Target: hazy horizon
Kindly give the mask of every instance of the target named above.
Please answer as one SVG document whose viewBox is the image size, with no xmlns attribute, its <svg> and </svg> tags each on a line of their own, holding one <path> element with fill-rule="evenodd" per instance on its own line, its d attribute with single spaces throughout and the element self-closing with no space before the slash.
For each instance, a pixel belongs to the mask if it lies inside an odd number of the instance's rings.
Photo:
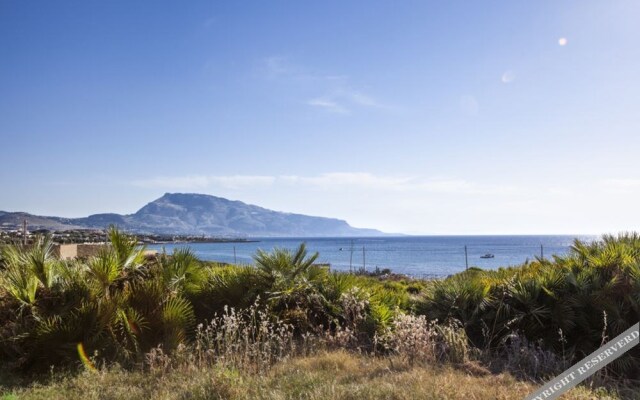
<svg viewBox="0 0 640 400">
<path fill-rule="evenodd" d="M 636 160 L 640 147 L 640 101 L 639 2 L 634 0 L 509 2 L 374 1 L 252 4 L 199 1 L 187 3 L 6 1 L 0 8 L 0 151 L 0 210 L 76 218 L 103 212 L 130 214 L 168 191 L 210 194 L 284 212 L 344 219 L 352 226 L 413 235 L 536 234 L 588 235 L 640 230 L 640 165 Z"/>
<path fill-rule="evenodd" d="M 427 237 L 448 236 L 456 237 L 473 236 L 570 236 L 577 237 L 600 236 L 604 234 L 614 234 L 622 232 L 602 232 L 592 233 L 576 232 L 554 233 L 481 233 L 477 234 L 463 233 L 448 233 L 444 234 L 438 233 L 412 233 L 380 231 L 387 237 L 393 237 L 397 234 L 397 237 L 410 236 L 418 237 L 423 236 Z M 0 212 L 24 212 L 44 217 L 84 218 L 90 215 L 64 215 L 42 214 L 36 214 L 32 213 L 27 210 L 8 210 L 0 209 Z M 272 238 L 276 237 L 285 238 L 331 238 L 334 236 L 263 236 L 266 238 Z M 361 236 L 345 236 L 346 238 L 350 237 L 359 238 L 374 238 L 378 236 L 360 235 Z M 142 205 L 134 210 L 119 214 L 126 215 L 133 214 L 145 205 Z M 351 224 L 351 227 L 365 229 L 378 229 L 370 226 L 355 226 Z M 336 218 L 328 215 L 309 215 L 321 217 Z M 240 199 L 226 199 L 233 201 L 239 201 L 248 204 Z M 285 210 L 272 210 L 278 212 L 291 213 Z M 202 194 L 200 193 L 182 193 L 185 194 Z M 102 213 L 111 213 L 109 210 Z M 262 236 L 249 236 L 259 238 Z M 258 204 L 252 204 L 250 205 L 261 206 Z M 164 194 L 176 194 L 168 192 Z"/>
</svg>

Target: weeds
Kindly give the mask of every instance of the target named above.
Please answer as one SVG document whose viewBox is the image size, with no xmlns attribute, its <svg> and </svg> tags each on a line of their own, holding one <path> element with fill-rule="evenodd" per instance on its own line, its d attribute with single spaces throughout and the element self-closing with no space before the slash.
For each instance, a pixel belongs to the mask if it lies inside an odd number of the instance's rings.
<svg viewBox="0 0 640 400">
<path fill-rule="evenodd" d="M 266 311 L 260 309 L 258 301 L 248 309 L 237 311 L 233 308 L 225 308 L 225 312 L 220 316 L 213 319 L 207 324 L 201 324 L 197 327 L 194 346 L 194 355 L 199 364 L 212 365 L 216 364 L 258 372 L 264 371 L 273 364 L 288 357 L 296 352 L 296 347 L 293 334 L 294 327 L 276 318 L 270 317 Z"/>
</svg>

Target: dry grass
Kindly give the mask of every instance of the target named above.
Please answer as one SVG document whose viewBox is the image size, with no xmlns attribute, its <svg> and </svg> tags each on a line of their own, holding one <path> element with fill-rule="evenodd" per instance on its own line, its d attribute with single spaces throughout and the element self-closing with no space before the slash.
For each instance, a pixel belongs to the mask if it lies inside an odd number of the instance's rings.
<svg viewBox="0 0 640 400">
<path fill-rule="evenodd" d="M 295 358 L 278 363 L 263 375 L 254 374 L 217 366 L 201 368 L 188 364 L 160 373 L 130 372 L 114 369 L 97 372 L 86 372 L 76 376 L 61 377 L 45 385 L 37 385 L 4 393 L 2 400 L 15 399 L 150 399 L 381 399 L 522 399 L 537 386 L 523 382 L 505 374 L 495 375 L 489 374 L 481 367 L 469 364 L 462 368 L 455 368 L 448 366 L 411 365 L 400 358 L 385 358 L 356 355 L 342 351 L 320 353 L 314 356 Z M 562 399 L 596 399 L 617 398 L 592 392 L 584 388 L 579 388 L 572 391 Z"/>
</svg>

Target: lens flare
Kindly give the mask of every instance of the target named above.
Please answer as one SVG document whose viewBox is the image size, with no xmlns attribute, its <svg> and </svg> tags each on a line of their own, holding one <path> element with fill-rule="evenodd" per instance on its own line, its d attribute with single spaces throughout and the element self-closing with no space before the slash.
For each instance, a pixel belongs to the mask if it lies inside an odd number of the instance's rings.
<svg viewBox="0 0 640 400">
<path fill-rule="evenodd" d="M 77 345 L 77 349 L 79 357 L 81 361 L 86 368 L 91 371 L 96 371 L 95 367 L 91 361 L 88 356 L 87 356 L 82 343 L 78 343 Z"/>
<path fill-rule="evenodd" d="M 558 40 L 558 44 L 561 46 L 565 46 L 568 42 L 567 38 L 563 37 Z"/>
</svg>

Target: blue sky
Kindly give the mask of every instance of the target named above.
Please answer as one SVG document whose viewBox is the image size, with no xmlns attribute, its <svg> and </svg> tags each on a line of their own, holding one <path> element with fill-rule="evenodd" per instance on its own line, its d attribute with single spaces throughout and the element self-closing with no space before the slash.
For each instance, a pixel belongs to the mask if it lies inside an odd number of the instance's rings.
<svg viewBox="0 0 640 400">
<path fill-rule="evenodd" d="M 0 210 L 33 212 L 46 215 L 79 216 L 102 212 L 130 213 L 166 192 L 193 192 L 213 194 L 284 211 L 343 218 L 355 226 L 376 228 L 391 232 L 433 234 L 600 233 L 639 229 L 640 152 L 640 1 L 555 1 L 325 1 L 321 2 L 103 1 L 2 1 L 0 11 Z"/>
</svg>

